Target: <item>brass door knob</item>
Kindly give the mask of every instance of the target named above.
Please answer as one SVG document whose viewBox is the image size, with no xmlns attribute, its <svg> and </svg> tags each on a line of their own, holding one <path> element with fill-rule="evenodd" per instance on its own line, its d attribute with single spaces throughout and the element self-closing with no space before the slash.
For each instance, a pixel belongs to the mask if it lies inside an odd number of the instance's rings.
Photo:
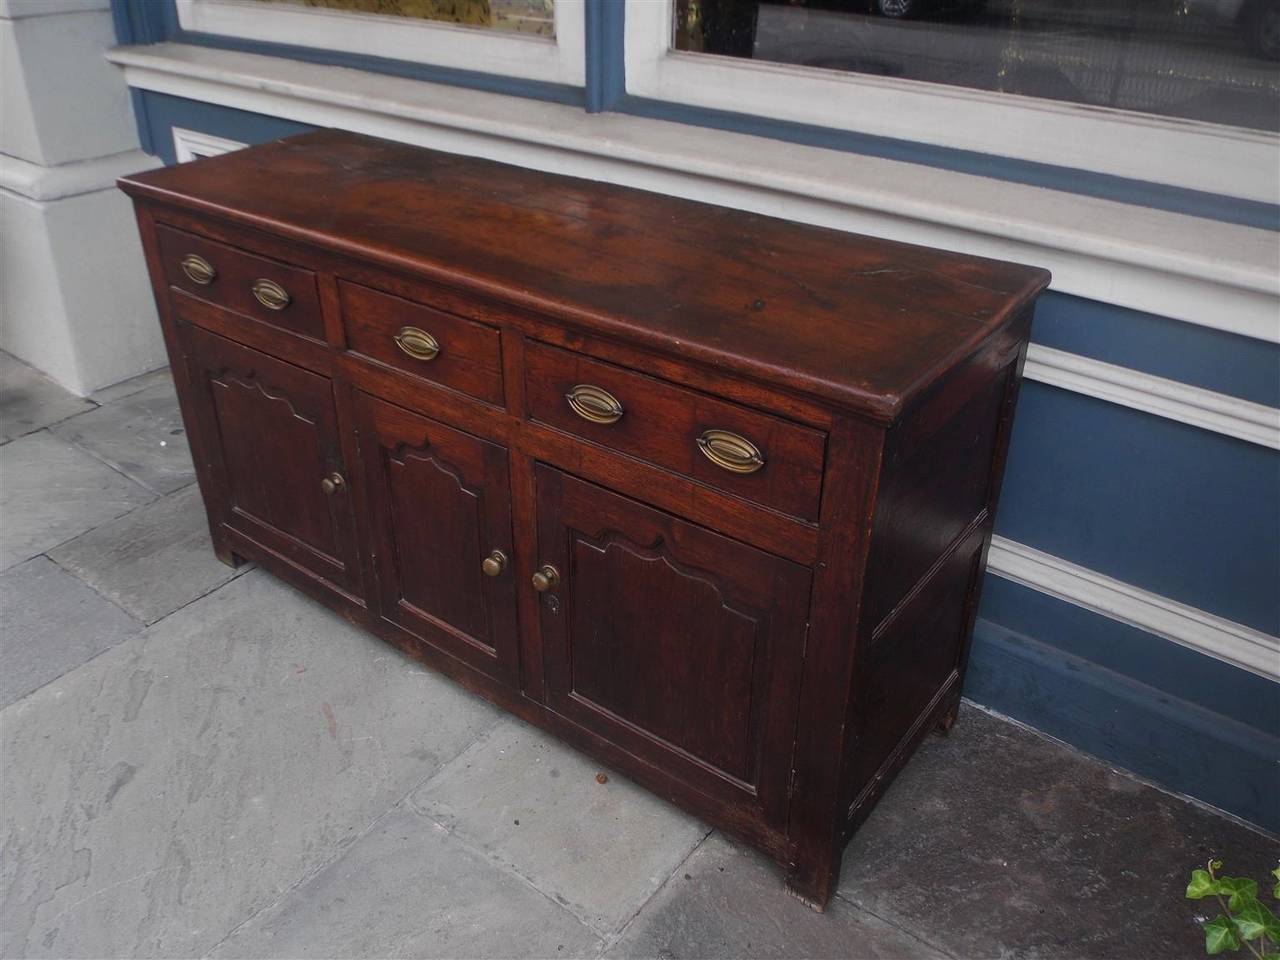
<svg viewBox="0 0 1280 960">
<path fill-rule="evenodd" d="M 561 580 L 558 570 L 551 564 L 543 564 L 532 576 L 532 585 L 537 592 L 545 592 L 557 586 Z"/>
<path fill-rule="evenodd" d="M 507 564 L 507 557 L 504 552 L 498 549 L 494 549 L 482 562 L 482 570 L 485 575 L 491 577 L 497 577 L 503 572 Z"/>
<path fill-rule="evenodd" d="M 341 474 L 337 472 L 333 472 L 321 480 L 321 487 L 323 492 L 327 495 L 332 495 L 345 485 L 345 481 Z"/>
</svg>

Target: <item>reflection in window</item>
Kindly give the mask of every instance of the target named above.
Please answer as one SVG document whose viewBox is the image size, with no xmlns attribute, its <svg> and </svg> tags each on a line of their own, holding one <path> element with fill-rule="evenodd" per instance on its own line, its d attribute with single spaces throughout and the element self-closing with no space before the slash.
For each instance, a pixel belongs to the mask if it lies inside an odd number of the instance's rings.
<svg viewBox="0 0 1280 960">
<path fill-rule="evenodd" d="M 554 38 L 554 0 L 258 0 L 264 3 L 331 9 L 340 11 L 383 15 L 446 22 L 510 32 Z"/>
<path fill-rule="evenodd" d="M 936 83 L 1274 131 L 1280 129 L 1280 0 L 789 0 L 676 0 L 675 48 L 683 50 Z"/>
</svg>

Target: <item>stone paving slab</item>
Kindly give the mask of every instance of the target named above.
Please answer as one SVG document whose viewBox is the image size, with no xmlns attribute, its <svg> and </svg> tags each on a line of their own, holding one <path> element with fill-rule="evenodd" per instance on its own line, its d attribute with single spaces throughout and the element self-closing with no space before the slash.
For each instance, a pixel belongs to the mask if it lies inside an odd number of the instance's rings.
<svg viewBox="0 0 1280 960">
<path fill-rule="evenodd" d="M 508 866 L 604 934 L 620 928 L 661 885 L 708 831 L 701 823 L 612 772 L 604 785 L 596 780 L 603 767 L 516 719 L 505 719 L 410 797 L 412 805 L 503 865 Z"/>
<path fill-rule="evenodd" d="M 0 538 L 0 570 L 22 562 L 154 499 L 153 493 L 123 476 L 83 450 L 42 431 L 0 446 L 0 517 L 4 526 Z"/>
<path fill-rule="evenodd" d="M 819 914 L 784 892 L 780 871 L 757 853 L 738 846 L 716 832 L 701 845 L 622 934 L 606 956 L 613 958 L 700 958 L 704 960 L 738 960 L 742 958 L 830 958 L 944 960 L 948 956 L 910 934 L 843 901 L 833 899 L 826 913 Z"/>
<path fill-rule="evenodd" d="M 144 623 L 153 623 L 251 568 L 247 565 L 234 569 L 220 562 L 213 553 L 203 504 L 198 488 L 194 484 L 91 531 L 49 552 L 51 558 Z"/>
<path fill-rule="evenodd" d="M 94 409 L 94 403 L 74 395 L 35 370 L 8 354 L 0 353 L 0 443 L 31 433 L 80 413 Z"/>
<path fill-rule="evenodd" d="M 44 557 L 37 557 L 0 574 L 0 707 L 6 706 L 142 630 L 142 624 Z"/>
<path fill-rule="evenodd" d="M 63 422 L 51 429 L 57 436 L 89 451 L 127 476 L 159 494 L 170 493 L 189 485 L 195 480 L 194 467 L 172 380 L 166 377 L 158 383 L 110 404 Z"/>
<path fill-rule="evenodd" d="M 310 600 L 254 570 L 0 712 L 4 763 L 24 775 L 3 777 L 5 833 L 3 955 L 18 957 L 182 957 L 203 955 L 237 926 L 335 857 L 414 787 L 495 722 L 495 708 L 413 665 Z"/>
<path fill-rule="evenodd" d="M 1155 789 L 1010 722 L 966 706 L 949 738 L 929 738 L 846 849 L 839 895 L 903 927 L 929 931 L 939 946 L 960 957 L 1110 958 L 1131 955 L 1192 958 L 1203 954 L 1203 935 L 1195 921 L 1207 908 L 1183 898 L 1189 873 L 1214 855 L 1222 856 L 1233 874 L 1264 878 L 1280 856 L 1280 841 Z"/>
<path fill-rule="evenodd" d="M 215 958 L 346 958 L 350 957 L 441 958 L 594 957 L 603 946 L 600 938 L 564 908 L 447 833 L 444 828 L 402 806 L 395 809 L 333 863 L 237 931 L 212 953 Z"/>
</svg>

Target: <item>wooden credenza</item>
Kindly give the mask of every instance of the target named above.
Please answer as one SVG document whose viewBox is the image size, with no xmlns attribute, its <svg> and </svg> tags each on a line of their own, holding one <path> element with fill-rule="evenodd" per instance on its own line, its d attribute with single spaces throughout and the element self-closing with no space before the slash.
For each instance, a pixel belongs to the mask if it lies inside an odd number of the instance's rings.
<svg viewBox="0 0 1280 960">
<path fill-rule="evenodd" d="M 955 716 L 1035 297 L 1049 282 L 1046 271 L 894 243 L 337 132 L 319 132 L 122 180 L 137 215 L 217 555 L 230 564 L 249 558 L 406 652 L 765 852 L 785 867 L 790 891 L 821 908 L 833 890 L 845 843 L 921 738 Z"/>
</svg>

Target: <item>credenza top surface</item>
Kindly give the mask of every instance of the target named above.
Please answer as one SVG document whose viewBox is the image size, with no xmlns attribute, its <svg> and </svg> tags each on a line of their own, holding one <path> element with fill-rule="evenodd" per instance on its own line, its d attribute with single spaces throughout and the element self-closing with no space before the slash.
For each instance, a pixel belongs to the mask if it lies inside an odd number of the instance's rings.
<svg viewBox="0 0 1280 960">
<path fill-rule="evenodd" d="M 336 131 L 319 131 L 188 164 L 143 173 L 120 181 L 126 191 L 444 281 L 581 327 L 775 384 L 885 420 L 907 401 L 1018 313 L 1050 280 L 1045 270 L 861 236 L 599 182 L 573 178 Z"/>
</svg>

